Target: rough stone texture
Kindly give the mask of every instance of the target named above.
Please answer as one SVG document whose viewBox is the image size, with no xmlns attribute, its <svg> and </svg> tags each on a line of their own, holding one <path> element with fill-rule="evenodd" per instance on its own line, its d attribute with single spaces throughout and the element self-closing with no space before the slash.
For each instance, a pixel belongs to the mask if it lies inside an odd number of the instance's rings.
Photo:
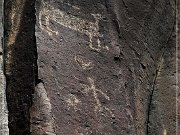
<svg viewBox="0 0 180 135">
<path fill-rule="evenodd" d="M 160 0 L 156 1 L 148 0 L 145 1 L 141 0 L 79 0 L 37 0 L 36 7 L 36 15 L 37 19 L 36 34 L 38 53 L 38 73 L 39 81 L 34 94 L 34 104 L 31 110 L 31 131 L 33 135 L 47 134 L 68 135 L 145 135 L 174 134 L 175 132 L 175 99 L 175 58 L 174 54 L 175 50 L 175 44 L 173 32 L 175 28 L 175 1 L 171 0 Z M 38 94 L 41 90 L 43 94 Z"/>
<path fill-rule="evenodd" d="M 176 49 L 175 42 L 176 37 L 175 32 L 174 33 L 168 42 L 167 47 L 159 63 L 159 68 L 154 88 L 154 95 L 152 99 L 152 102 L 150 116 L 150 125 L 149 123 L 150 129 L 150 134 L 155 135 L 166 133 L 167 135 L 170 134 L 176 134 L 176 107 L 176 58 Z"/>
<path fill-rule="evenodd" d="M 0 135 L 9 135 L 8 122 L 8 114 L 7 105 L 5 91 L 5 85 L 6 87 L 5 82 L 5 78 L 3 73 L 1 70 L 0 77 L 0 109 L 1 107 L 0 112 Z M 2 64 L 1 67 L 2 69 Z M 2 58 L 1 59 L 2 61 Z"/>
<path fill-rule="evenodd" d="M 0 43 L 0 135 L 7 135 L 9 134 L 8 123 L 8 113 L 7 109 L 6 96 L 5 91 L 6 83 L 4 74 L 3 69 L 3 51 L 2 47 L 3 43 L 2 44 L 3 38 L 3 24 L 1 20 L 0 22 L 0 40 L 1 38 Z M 0 18 L 2 21 L 3 15 L 3 0 L 0 0 Z"/>
<path fill-rule="evenodd" d="M 180 134 L 180 73 L 179 75 L 180 71 L 180 2 L 178 1 L 176 1 L 176 12 L 177 10 L 176 15 L 176 36 L 177 34 L 176 43 L 176 52 L 177 58 L 176 67 L 177 77 L 176 75 L 177 84 L 176 91 L 177 89 L 176 93 L 177 97 L 177 107 L 176 105 L 177 111 L 176 109 L 177 117 L 177 126 L 176 124 L 177 128 L 177 134 Z"/>
<path fill-rule="evenodd" d="M 31 109 L 30 111 L 31 115 L 31 117 L 35 117 L 37 118 L 33 120 L 32 124 L 33 134 L 42 134 L 46 133 L 46 134 L 50 133 L 54 132 L 54 122 L 53 117 L 51 113 L 51 111 L 52 107 L 50 101 L 47 96 L 47 93 L 42 83 L 39 83 L 37 86 L 36 91 L 35 89 L 33 104 L 34 104 Z M 48 134 L 50 135 L 52 134 Z"/>
</svg>

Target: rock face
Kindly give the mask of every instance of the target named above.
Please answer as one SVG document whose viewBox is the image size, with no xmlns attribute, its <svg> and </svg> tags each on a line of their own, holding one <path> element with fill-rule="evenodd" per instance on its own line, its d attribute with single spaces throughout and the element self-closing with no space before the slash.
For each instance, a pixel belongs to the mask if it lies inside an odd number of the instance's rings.
<svg viewBox="0 0 180 135">
<path fill-rule="evenodd" d="M 176 37 L 177 35 L 176 39 L 177 37 L 176 44 L 176 51 L 178 51 L 177 54 L 176 64 L 177 68 L 176 70 L 177 74 L 177 88 L 176 86 L 177 92 L 176 90 L 177 98 L 177 104 L 176 108 L 177 106 L 177 112 L 176 110 L 177 116 L 177 134 L 179 134 L 180 132 L 180 123 L 179 125 L 180 121 L 180 79 L 179 81 L 180 77 L 180 73 L 179 75 L 180 71 L 180 2 L 178 1 L 176 1 Z"/>
<path fill-rule="evenodd" d="M 5 91 L 6 83 L 4 74 L 3 69 L 3 48 L 2 46 L 3 42 L 2 44 L 3 34 L 3 24 L 1 20 L 0 25 L 0 39 L 1 37 L 0 44 L 0 109 L 1 107 L 0 112 L 0 134 L 3 135 L 8 135 L 9 130 L 8 127 L 8 113 L 7 109 L 6 96 Z M 3 2 L 5 1 L 1 0 L 0 1 L 0 17 L 2 21 L 3 15 Z"/>
<path fill-rule="evenodd" d="M 37 0 L 36 5 L 36 36 L 38 55 L 38 80 L 34 95 L 34 103 L 31 109 L 31 132 L 36 135 L 45 134 L 72 135 L 144 135 L 175 134 L 175 81 L 175 42 L 174 38 L 175 22 L 175 5 L 174 1 L 167 0 L 153 1 L 130 0 L 126 1 L 120 0 L 100 0 L 92 1 L 86 0 L 82 1 L 76 0 L 69 0 L 65 1 L 61 0 Z"/>
<path fill-rule="evenodd" d="M 91 135 L 174 135 L 176 126 L 175 117 L 176 108 L 175 73 L 175 53 L 176 48 L 175 41 L 175 1 L 171 0 L 161 0 L 157 1 L 147 0 L 83 0 L 36 0 L 36 5 L 34 0 L 6 0 L 4 6 L 4 50 L 4 76 L 0 66 L 0 80 L 2 80 L 0 95 L 2 110 L 0 120 L 6 117 L 5 121 L 0 123 L 0 130 L 5 123 L 5 127 L 0 133 L 8 132 L 7 125 L 7 113 L 5 100 L 5 76 L 6 78 L 6 93 L 8 108 L 9 134 L 13 135 Z M 2 52 L 0 58 L 2 60 Z"/>
<path fill-rule="evenodd" d="M 176 57 L 176 53 L 175 55 L 176 50 L 175 46 L 171 46 L 176 43 L 175 42 L 175 32 L 173 36 L 169 41 L 168 41 L 166 50 L 167 49 L 166 53 L 164 53 L 160 63 L 159 64 L 159 69 L 156 80 L 156 83 L 154 87 L 154 91 L 150 111 L 151 109 L 150 116 L 150 125 L 149 123 L 150 129 L 150 134 L 162 134 L 162 131 L 167 134 L 176 134 L 176 127 L 175 123 L 176 119 L 175 118 L 176 114 L 175 109 L 176 111 L 175 101 L 176 103 L 176 91 L 175 93 L 176 87 L 176 63 L 175 59 Z"/>
</svg>

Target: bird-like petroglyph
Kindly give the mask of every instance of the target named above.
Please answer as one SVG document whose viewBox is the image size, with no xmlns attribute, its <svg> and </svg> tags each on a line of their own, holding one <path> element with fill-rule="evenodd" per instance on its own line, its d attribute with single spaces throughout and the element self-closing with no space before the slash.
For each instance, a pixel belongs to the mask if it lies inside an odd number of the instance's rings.
<svg viewBox="0 0 180 135">
<path fill-rule="evenodd" d="M 110 113 L 111 117 L 115 117 L 111 110 L 107 107 L 102 105 L 98 97 L 98 93 L 100 93 L 105 99 L 110 100 L 109 96 L 100 90 L 96 88 L 94 80 L 92 78 L 88 77 L 87 79 L 89 83 L 89 85 L 82 83 L 80 83 L 81 87 L 83 88 L 85 93 L 88 94 L 88 93 L 92 93 L 93 96 L 95 100 L 95 107 L 94 111 L 97 113 L 98 112 L 108 111 Z"/>
<path fill-rule="evenodd" d="M 55 31 L 50 28 L 50 21 L 53 21 L 65 27 L 76 31 L 86 35 L 89 39 L 89 46 L 91 49 L 99 52 L 102 48 L 103 49 L 109 50 L 108 46 L 101 46 L 100 37 L 102 37 L 104 36 L 99 33 L 99 22 L 102 18 L 102 15 L 98 14 L 90 14 L 94 17 L 95 21 L 96 22 L 91 22 L 88 20 L 83 19 L 69 14 L 56 8 L 55 8 L 48 3 L 47 3 L 42 0 L 42 5 L 43 5 L 42 9 L 39 13 L 39 24 L 41 29 L 45 31 L 51 36 L 54 34 L 57 35 L 60 33 L 57 31 Z M 97 44 L 96 48 L 93 44 L 93 39 L 96 39 L 97 43 Z M 45 24 L 43 24 L 43 16 L 45 20 Z"/>
<path fill-rule="evenodd" d="M 76 55 L 78 56 L 74 56 L 76 57 L 74 58 L 78 65 L 84 69 L 85 70 L 89 70 L 93 68 L 94 67 L 94 63 L 90 60 L 80 55 Z"/>
</svg>

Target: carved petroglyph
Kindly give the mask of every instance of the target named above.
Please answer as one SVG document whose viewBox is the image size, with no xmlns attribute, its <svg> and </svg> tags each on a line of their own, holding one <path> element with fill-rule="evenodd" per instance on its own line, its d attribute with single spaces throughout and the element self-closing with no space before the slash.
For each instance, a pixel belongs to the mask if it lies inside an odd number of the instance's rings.
<svg viewBox="0 0 180 135">
<path fill-rule="evenodd" d="M 66 100 L 65 100 L 68 106 L 68 111 L 71 107 L 72 108 L 76 111 L 79 109 L 77 107 L 80 102 L 81 104 L 81 101 L 74 95 L 70 94 L 70 96 L 69 94 Z"/>
<path fill-rule="evenodd" d="M 99 93 L 103 96 L 108 100 L 110 100 L 109 96 L 108 96 L 103 92 L 100 90 L 99 90 L 96 88 L 94 80 L 92 78 L 88 77 L 87 79 L 90 85 L 85 85 L 87 84 L 80 83 L 81 87 L 83 88 L 85 93 L 88 94 L 90 92 L 92 92 L 94 98 L 96 103 L 94 111 L 97 113 L 98 112 L 103 112 L 105 110 L 109 112 L 111 116 L 111 117 L 115 117 L 111 110 L 105 106 L 102 105 L 98 97 L 98 93 Z"/>
<path fill-rule="evenodd" d="M 75 60 L 79 66 L 80 66 L 85 70 L 89 70 L 93 68 L 94 67 L 94 63 L 90 60 L 82 56 L 78 55 L 76 57 L 75 55 Z"/>
<path fill-rule="evenodd" d="M 89 46 L 91 49 L 99 52 L 102 48 L 103 49 L 109 50 L 108 46 L 103 47 L 102 45 L 101 47 L 100 37 L 104 36 L 100 34 L 99 31 L 99 22 L 102 18 L 103 17 L 99 14 L 90 14 L 94 17 L 95 21 L 96 22 L 90 22 L 89 20 L 85 20 L 72 15 L 68 14 L 65 12 L 55 8 L 48 3 L 42 1 L 42 5 L 43 5 L 42 9 L 39 14 L 39 24 L 41 29 L 45 31 L 51 36 L 54 34 L 57 35 L 59 34 L 58 31 L 55 31 L 50 28 L 50 21 L 54 21 L 59 24 L 65 27 L 76 31 L 86 35 L 89 39 Z M 93 39 L 96 39 L 97 41 L 97 47 L 94 47 L 93 43 Z M 45 20 L 45 24 L 43 26 L 42 20 L 43 22 L 43 16 Z"/>
<path fill-rule="evenodd" d="M 63 3 L 77 10 L 79 10 L 81 9 L 77 6 L 72 5 L 69 3 Z"/>
<path fill-rule="evenodd" d="M 163 129 L 163 135 L 167 135 L 167 130 L 165 129 Z"/>
</svg>

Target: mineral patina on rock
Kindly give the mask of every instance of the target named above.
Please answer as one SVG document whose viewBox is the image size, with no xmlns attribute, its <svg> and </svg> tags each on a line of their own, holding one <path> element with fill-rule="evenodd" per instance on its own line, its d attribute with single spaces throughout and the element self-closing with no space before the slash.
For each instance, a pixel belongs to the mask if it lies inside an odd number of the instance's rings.
<svg viewBox="0 0 180 135">
<path fill-rule="evenodd" d="M 7 135 L 9 134 L 8 123 L 8 114 L 7 107 L 6 96 L 5 92 L 6 84 L 5 78 L 3 70 L 3 47 L 2 49 L 3 43 L 2 44 L 3 34 L 3 23 L 4 22 L 0 21 L 0 39 L 1 37 L 0 42 L 0 135 Z M 0 1 L 0 17 L 1 21 L 3 17 L 3 2 L 5 1 L 1 0 Z"/>
<path fill-rule="evenodd" d="M 175 44 L 173 34 L 175 23 L 175 2 L 168 0 L 152 1 L 130 0 L 132 1 L 114 0 L 98 0 L 94 1 L 86 0 L 37 0 L 36 5 L 36 16 L 37 20 L 36 31 L 36 36 L 38 52 L 38 74 L 39 80 L 34 93 L 34 104 L 31 110 L 31 130 L 32 134 L 38 134 L 77 135 L 144 135 L 175 134 L 175 117 L 174 113 L 170 114 L 169 110 L 175 110 L 175 92 L 174 86 L 175 82 L 175 67 L 168 68 L 171 62 L 174 66 L 175 56 L 173 55 Z M 168 94 L 169 101 L 163 96 Z M 170 86 L 164 85 L 170 82 Z"/>
</svg>

